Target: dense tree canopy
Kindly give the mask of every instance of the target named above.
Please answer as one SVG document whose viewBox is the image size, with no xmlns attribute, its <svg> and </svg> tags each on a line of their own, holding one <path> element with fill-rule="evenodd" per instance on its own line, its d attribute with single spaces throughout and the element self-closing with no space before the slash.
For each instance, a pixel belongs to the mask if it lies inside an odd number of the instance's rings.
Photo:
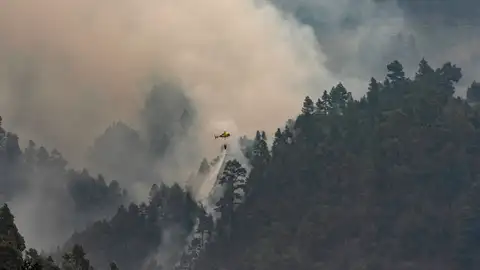
<svg viewBox="0 0 480 270">
<path fill-rule="evenodd" d="M 236 209 L 231 235 L 217 238 L 197 261 L 196 270 L 223 269 L 235 270 L 262 269 L 474 269 L 480 267 L 478 242 L 479 228 L 478 188 L 480 152 L 480 113 L 463 99 L 453 97 L 455 83 L 462 78 L 460 69 L 449 62 L 434 70 L 423 58 L 414 78 L 407 78 L 400 62 L 394 61 L 387 65 L 387 75 L 383 83 L 371 78 L 367 94 L 359 100 L 354 100 L 341 82 L 318 98 L 306 97 L 293 130 L 287 127 L 275 133 L 271 156 L 262 146 L 263 135 L 257 134 L 250 158 L 253 168 L 246 182 L 249 193 L 244 203 Z M 470 87 L 468 99 L 475 102 L 476 83 Z"/>
<path fill-rule="evenodd" d="M 365 96 L 356 101 L 341 82 L 326 91 L 320 91 L 318 97 L 307 96 L 299 106 L 299 116 L 277 130 L 271 139 L 262 131 L 258 131 L 252 140 L 242 136 L 240 143 L 242 153 L 248 158 L 249 164 L 242 164 L 237 160 L 227 160 L 218 178 L 224 192 L 212 209 L 198 206 L 191 195 L 179 186 L 153 185 L 147 203 L 125 204 L 125 194 L 116 180 L 107 184 L 103 176 L 93 177 L 86 171 L 65 170 L 66 162 L 57 151 L 49 152 L 31 142 L 24 152 L 19 149 L 17 136 L 0 128 L 7 139 L 1 153 L 0 168 L 7 177 L 0 180 L 1 187 L 8 188 L 8 192 L 0 191 L 3 196 L 20 191 L 29 174 L 48 176 L 61 175 L 68 181 L 68 193 L 73 199 L 79 213 L 95 211 L 113 205 L 118 210 L 112 218 L 95 222 L 82 231 L 75 233 L 53 259 L 32 249 L 26 249 L 24 241 L 14 224 L 14 218 L 7 205 L 0 209 L 0 266 L 28 269 L 73 269 L 90 270 L 93 266 L 102 269 L 171 269 L 174 261 L 179 261 L 174 269 L 211 270 L 372 269 L 436 269 L 474 270 L 480 268 L 480 184 L 480 111 L 478 107 L 478 83 L 472 82 L 465 99 L 454 97 L 455 85 L 462 77 L 461 69 L 449 62 L 435 69 L 423 58 L 413 79 L 406 77 L 402 64 L 396 60 L 386 66 L 387 74 L 383 80 L 371 78 Z M 170 241 L 165 236 L 173 237 L 182 248 L 166 247 L 174 253 L 156 262 L 155 252 Z M 206 159 L 201 162 L 198 174 L 208 175 L 212 165 Z"/>
</svg>

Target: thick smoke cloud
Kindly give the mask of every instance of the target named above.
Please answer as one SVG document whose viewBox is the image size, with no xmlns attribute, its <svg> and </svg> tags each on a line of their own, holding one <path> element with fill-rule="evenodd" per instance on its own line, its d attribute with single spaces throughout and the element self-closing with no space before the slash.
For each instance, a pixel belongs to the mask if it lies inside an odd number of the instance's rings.
<svg viewBox="0 0 480 270">
<path fill-rule="evenodd" d="M 454 1 L 463 11 L 452 17 L 445 14 L 451 7 L 424 3 L 422 9 L 407 1 L 339 0 L 274 0 L 270 2 L 247 0 L 115 0 L 43 0 L 18 0 L 3 2 L 0 12 L 0 107 L 6 129 L 17 132 L 22 140 L 33 139 L 40 144 L 59 149 L 70 163 L 77 167 L 84 165 L 85 152 L 93 142 L 112 122 L 120 120 L 141 131 L 141 111 L 146 96 L 153 85 L 166 80 L 175 82 L 192 103 L 198 113 L 198 119 L 188 134 L 167 151 L 170 158 L 157 165 L 159 172 L 168 179 L 184 178 L 191 170 L 183 165 L 198 165 L 202 156 L 211 156 L 218 152 L 220 144 L 212 139 L 213 134 L 228 129 L 236 135 L 251 134 L 258 129 L 272 131 L 298 112 L 304 95 L 311 94 L 315 97 L 341 79 L 356 98 L 364 93 L 367 79 L 372 75 L 382 78 L 388 61 L 399 59 L 411 74 L 422 56 L 436 66 L 449 59 L 464 69 L 466 85 L 479 74 L 480 34 L 475 16 L 468 16 L 467 11 L 474 11 L 480 4 L 467 1 Z M 28 209 L 32 204 L 27 197 L 16 199 L 19 209 Z M 28 216 L 18 226 L 27 231 Z M 43 194 L 36 194 L 36 203 L 44 198 Z M 447 19 L 462 23 L 453 24 L 443 19 Z"/>
<path fill-rule="evenodd" d="M 480 5 L 475 1 L 419 1 L 327 0 L 272 1 L 275 6 L 313 28 L 324 55 L 320 51 L 308 28 L 289 19 L 270 5 L 261 1 L 194 1 L 190 0 L 174 1 L 99 1 L 22 0 L 3 3 L 0 12 L 0 49 L 1 105 L 6 125 L 21 134 L 21 138 L 33 138 L 50 147 L 58 147 L 73 163 L 82 161 L 85 148 L 115 119 L 137 124 L 139 110 L 146 92 L 159 77 L 178 80 L 198 107 L 204 121 L 234 121 L 242 132 L 250 132 L 258 128 L 273 129 L 298 109 L 298 101 L 311 88 L 327 88 L 335 81 L 327 68 L 343 81 L 363 80 L 371 75 L 382 76 L 386 61 L 400 59 L 412 73 L 419 58 L 424 56 L 435 65 L 450 59 L 467 70 L 465 82 L 474 79 L 478 70 L 479 46 L 478 16 L 473 16 Z M 202 125 L 211 133 L 210 127 L 203 121 Z M 354 91 L 364 86 L 351 85 Z"/>
<path fill-rule="evenodd" d="M 167 151 L 170 158 L 158 165 L 159 174 L 168 179 L 185 178 L 192 169 L 183 169 L 183 164 L 199 166 L 200 157 L 218 153 L 220 144 L 213 140 L 213 134 L 226 128 L 243 135 L 259 129 L 273 130 L 297 112 L 306 92 L 315 90 L 320 82 L 329 87 L 334 81 L 329 73 L 321 64 L 324 58 L 316 44 L 315 37 L 309 27 L 303 27 L 268 4 L 260 1 L 229 0 L 225 1 L 165 0 L 118 1 L 21 0 L 4 2 L 0 11 L 0 106 L 6 129 L 16 132 L 23 141 L 31 139 L 51 149 L 56 147 L 75 168 L 85 165 L 85 152 L 113 121 L 121 120 L 137 130 L 142 128 L 140 119 L 144 101 L 152 86 L 158 82 L 173 81 L 193 104 L 197 113 L 197 120 L 188 135 Z M 53 214 L 68 211 L 59 200 L 50 207 L 45 204 L 45 213 L 51 212 L 52 216 L 43 216 L 52 229 L 31 227 L 32 221 L 27 214 L 21 215 L 18 226 L 27 237 L 28 246 L 49 249 L 52 243 L 30 236 L 39 233 L 52 239 L 58 223 Z M 36 201 L 29 201 L 29 195 L 13 200 L 13 211 L 27 213 L 25 209 L 37 209 L 45 197 L 53 195 L 35 192 Z"/>
<path fill-rule="evenodd" d="M 446 0 L 417 1 L 399 0 L 340 0 L 336 1 L 322 0 L 301 0 L 297 1 L 271 0 L 275 5 L 283 10 L 294 14 L 298 20 L 313 27 L 319 43 L 327 57 L 327 67 L 342 78 L 358 78 L 364 80 L 373 75 L 378 78 L 384 77 L 386 63 L 395 60 L 400 60 L 404 65 L 408 73 L 412 75 L 416 68 L 420 58 L 424 57 L 434 66 L 440 65 L 447 61 L 451 61 L 463 68 L 464 78 L 461 83 L 463 87 L 470 84 L 472 80 L 477 79 L 480 71 L 480 23 L 478 15 L 480 10 L 480 2 L 469 0 L 458 1 Z M 458 94 L 464 94 L 461 88 Z"/>
<path fill-rule="evenodd" d="M 419 1 L 399 0 L 395 0 L 402 9 L 406 11 L 406 15 L 409 19 L 419 21 L 430 21 L 434 20 L 438 22 L 442 22 L 451 26 L 467 25 L 472 25 L 479 26 L 480 22 L 480 18 L 478 15 L 480 11 L 480 2 L 473 0 L 427 0 Z M 386 0 L 375 0 L 378 2 L 383 2 Z"/>
<path fill-rule="evenodd" d="M 180 0 L 155 1 L 151 0 L 133 1 L 74 1 L 52 0 L 43 1 L 22 0 L 3 3 L 0 12 L 0 58 L 2 106 L 5 121 L 24 138 L 37 139 L 39 143 L 58 148 L 69 160 L 80 161 L 87 146 L 115 119 L 135 123 L 146 92 L 158 78 L 174 79 L 179 82 L 198 108 L 204 122 L 214 118 L 234 120 L 242 132 L 251 132 L 260 128 L 273 129 L 297 111 L 306 88 L 315 79 L 329 78 L 328 73 L 317 64 L 322 59 L 310 31 L 285 18 L 269 5 L 237 0 L 223 1 L 212 0 L 206 1 Z"/>
</svg>

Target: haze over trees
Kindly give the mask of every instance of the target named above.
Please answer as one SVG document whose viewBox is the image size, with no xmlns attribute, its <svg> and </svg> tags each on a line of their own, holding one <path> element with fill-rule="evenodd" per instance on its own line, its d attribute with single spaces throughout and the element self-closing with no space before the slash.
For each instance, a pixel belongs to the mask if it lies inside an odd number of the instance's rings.
<svg viewBox="0 0 480 270">
<path fill-rule="evenodd" d="M 173 261 L 181 261 L 177 269 L 205 270 L 220 269 L 238 270 L 343 269 L 446 269 L 471 270 L 480 268 L 478 240 L 480 219 L 479 183 L 480 169 L 480 111 L 477 107 L 479 86 L 474 81 L 467 93 L 467 99 L 454 97 L 455 85 L 462 77 L 461 69 L 451 63 L 432 68 L 423 58 L 414 77 L 407 77 L 400 61 L 388 63 L 386 77 L 381 80 L 371 78 L 366 95 L 357 101 L 341 82 L 326 91 L 320 91 L 318 97 L 308 96 L 299 107 L 299 115 L 295 121 L 275 131 L 272 148 L 268 148 L 266 132 L 259 131 L 252 140 L 243 137 L 241 145 L 251 168 L 250 172 L 236 160 L 227 161 L 219 179 L 224 191 L 213 214 L 195 203 L 190 193 L 177 186 L 153 185 L 147 202 L 136 205 L 123 203 L 121 188 L 111 182 L 107 185 L 102 177 L 94 178 L 83 172 L 69 172 L 73 175 L 90 180 L 70 180 L 80 185 L 70 189 L 80 211 L 94 211 L 105 201 L 106 205 L 120 205 L 112 218 L 98 221 L 71 236 L 59 252 L 51 257 L 28 249 L 14 222 L 14 218 L 6 204 L 0 210 L 0 262 L 6 262 L 0 267 L 25 267 L 37 264 L 46 269 L 139 269 L 142 265 L 149 269 L 171 269 Z M 64 163 L 58 153 L 49 153 L 32 144 L 23 153 L 18 146 L 18 139 L 13 133 L 5 133 L 8 138 L 2 153 L 1 168 L 9 177 L 0 184 L 14 191 L 21 191 L 23 175 L 19 171 L 31 172 L 46 164 L 55 172 L 63 172 Z M 168 243 L 167 235 L 174 235 L 181 248 L 159 261 L 152 259 L 162 246 Z M 201 173 L 209 170 L 208 160 L 199 163 Z M 190 243 L 187 237 L 193 229 L 197 233 Z M 24 166 L 29 170 L 17 170 L 15 166 Z M 188 244 L 187 250 L 182 252 L 182 244 Z M 88 182 L 88 188 L 81 186 Z"/>
<path fill-rule="evenodd" d="M 480 114 L 474 103 L 475 84 L 470 88 L 468 100 L 453 97 L 455 84 L 462 78 L 461 69 L 450 63 L 434 69 L 423 59 L 414 78 L 406 77 L 400 62 L 394 61 L 387 66 L 388 74 L 382 82 L 372 78 L 366 96 L 354 101 L 346 88 L 340 83 L 318 97 L 306 97 L 293 129 L 287 127 L 276 131 L 272 150 L 265 149 L 262 136 L 257 136 L 251 160 L 253 168 L 247 180 L 247 198 L 234 212 L 235 220 L 228 235 L 223 234 L 207 247 L 196 263 L 196 270 L 219 269 L 239 270 L 260 269 L 479 269 L 478 246 L 478 197 Z"/>
</svg>

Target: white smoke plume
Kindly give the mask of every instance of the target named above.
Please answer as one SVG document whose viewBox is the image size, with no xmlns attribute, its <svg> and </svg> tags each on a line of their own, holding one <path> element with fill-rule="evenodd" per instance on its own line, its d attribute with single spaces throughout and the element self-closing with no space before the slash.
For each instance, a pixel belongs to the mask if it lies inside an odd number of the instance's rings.
<svg viewBox="0 0 480 270">
<path fill-rule="evenodd" d="M 43 1 L 19 0 L 3 2 L 0 12 L 0 107 L 6 128 L 19 134 L 22 141 L 33 139 L 39 144 L 59 149 L 75 168 L 83 166 L 86 148 L 114 121 L 122 120 L 137 128 L 139 115 L 147 92 L 157 81 L 170 80 L 179 84 L 198 112 L 198 120 L 185 142 L 176 146 L 169 159 L 160 164 L 160 171 L 169 178 L 177 176 L 185 163 L 198 165 L 201 156 L 213 151 L 218 154 L 218 144 L 213 139 L 213 133 L 219 131 L 212 126 L 219 121 L 230 121 L 236 125 L 235 133 L 251 134 L 258 129 L 272 130 L 283 125 L 285 120 L 298 112 L 305 93 L 319 88 L 319 83 L 330 86 L 334 81 L 321 63 L 326 60 L 320 51 L 310 28 L 302 26 L 266 2 L 237 0 L 179 0 L 99 1 L 49 0 Z M 50 248 L 56 228 L 33 231 L 27 215 L 21 215 L 18 226 L 27 237 L 27 245 L 36 248 Z M 14 200 L 13 212 L 38 211 L 40 199 L 31 202 L 28 196 Z M 33 232 L 50 237 L 51 241 L 32 238 Z M 62 211 L 55 208 L 52 215 L 50 224 L 56 224 L 54 214 Z M 36 193 L 35 199 L 51 195 Z M 197 149 L 195 154 L 188 150 Z"/>
<path fill-rule="evenodd" d="M 257 129 L 271 129 L 281 125 L 286 118 L 297 112 L 307 88 L 316 86 L 314 80 L 327 83 L 331 75 L 320 65 L 324 58 L 317 48 L 312 31 L 285 17 L 270 5 L 261 1 L 220 0 L 198 1 L 194 0 L 86 1 L 48 0 L 44 1 L 20 0 L 3 3 L 0 12 L 0 74 L 2 102 L 1 107 L 5 122 L 23 138 L 32 138 L 43 144 L 58 148 L 69 160 L 81 162 L 84 150 L 103 129 L 115 119 L 135 123 L 145 93 L 153 79 L 158 77 L 178 80 L 199 110 L 203 124 L 215 118 L 233 119 L 241 132 L 251 132 Z M 199 139 L 207 134 L 198 133 Z"/>
<path fill-rule="evenodd" d="M 478 71 L 478 31 L 449 28 L 436 32 L 423 28 L 392 1 L 379 5 L 367 0 L 302 0 L 298 1 L 272 0 L 274 4 L 261 0 L 44 0 L 3 1 L 0 10 L 0 113 L 3 117 L 5 128 L 18 133 L 22 141 L 33 139 L 39 144 L 59 149 L 75 168 L 83 166 L 85 153 L 95 137 L 102 133 L 113 121 L 122 120 L 135 128 L 139 128 L 139 116 L 147 91 L 158 81 L 171 80 L 180 85 L 199 113 L 197 122 L 185 140 L 169 152 L 170 158 L 158 166 L 166 178 L 187 175 L 191 168 L 183 169 L 184 165 L 199 164 L 201 157 L 218 153 L 220 145 L 213 138 L 213 133 L 232 128 L 235 135 L 252 134 L 259 128 L 271 133 L 299 111 L 303 97 L 309 93 L 315 98 L 341 79 L 356 98 L 365 92 L 367 77 L 383 73 L 386 62 L 399 58 L 413 68 L 422 56 L 433 59 L 433 66 L 447 60 L 463 62 Z M 19 210 L 28 209 L 50 195 L 36 192 L 35 202 L 27 196 L 17 203 Z M 27 217 L 19 219 L 18 225 L 23 233 L 31 228 Z M 45 242 L 27 237 L 27 244 L 33 247 L 45 247 Z"/>
</svg>

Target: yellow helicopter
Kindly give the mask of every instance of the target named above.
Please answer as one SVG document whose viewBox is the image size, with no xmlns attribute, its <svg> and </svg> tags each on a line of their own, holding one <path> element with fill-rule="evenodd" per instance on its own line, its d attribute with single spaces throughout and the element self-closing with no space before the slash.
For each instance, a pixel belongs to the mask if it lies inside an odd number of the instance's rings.
<svg viewBox="0 0 480 270">
<path fill-rule="evenodd" d="M 214 135 L 215 139 L 222 138 L 222 139 L 226 139 L 232 135 L 229 132 L 225 131 L 224 132 L 218 135 Z M 222 147 L 222 148 L 226 150 L 227 148 L 227 144 L 223 144 Z"/>
<path fill-rule="evenodd" d="M 225 139 L 231 136 L 231 134 L 229 132 L 225 131 L 224 132 L 218 135 L 214 135 L 215 139 L 220 138 Z"/>
</svg>

